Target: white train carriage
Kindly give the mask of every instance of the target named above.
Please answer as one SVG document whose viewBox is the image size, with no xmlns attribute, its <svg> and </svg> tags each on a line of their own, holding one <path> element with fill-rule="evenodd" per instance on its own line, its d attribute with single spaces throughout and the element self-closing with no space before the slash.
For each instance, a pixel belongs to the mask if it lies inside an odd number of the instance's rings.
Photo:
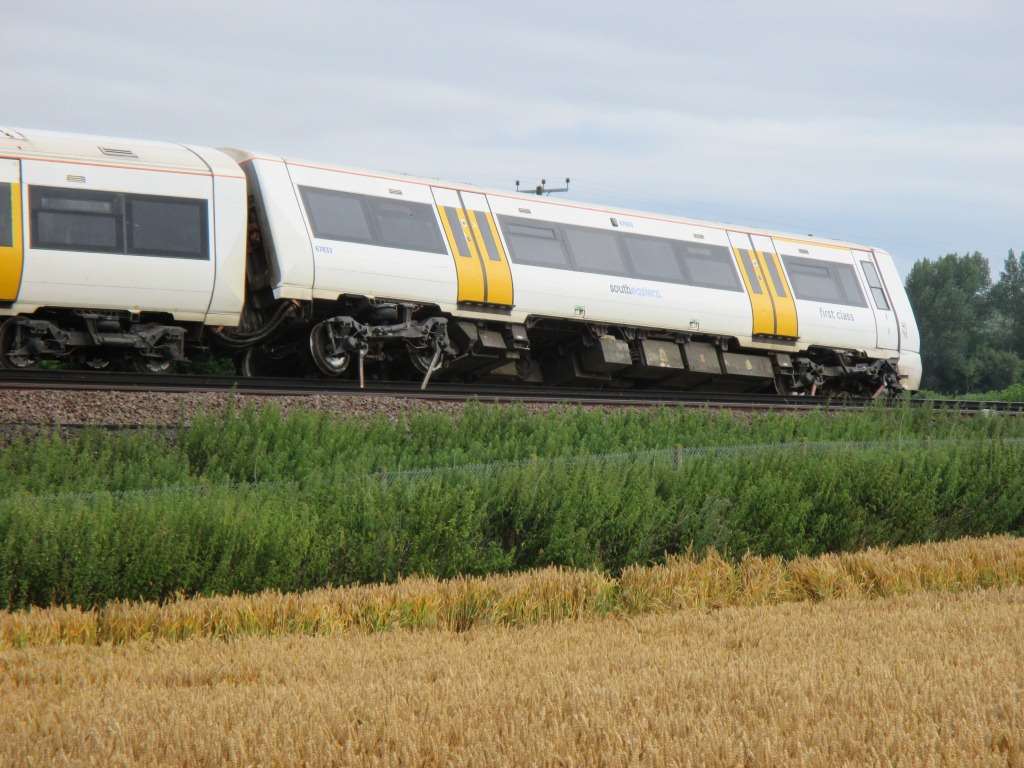
<svg viewBox="0 0 1024 768">
<path fill-rule="evenodd" d="M 245 299 L 246 185 L 240 167 L 226 155 L 216 149 L 143 141 L 0 128 L 0 315 L 21 316 L 21 321 L 3 323 L 4 362 L 8 366 L 27 366 L 41 357 L 71 358 L 90 367 L 103 368 L 122 358 L 143 369 L 162 370 L 185 357 L 186 343 L 201 336 L 202 325 L 237 326 Z"/>
<path fill-rule="evenodd" d="M 0 315 L 12 316 L 0 326 L 0 365 L 26 366 L 48 357 L 98 368 L 125 361 L 148 370 L 164 370 L 210 345 L 234 355 L 246 373 L 314 369 L 328 376 L 439 376 L 579 384 L 757 389 L 796 392 L 838 391 L 871 393 L 919 386 L 921 369 L 916 323 L 890 255 L 870 247 L 406 177 L 338 168 L 233 150 L 29 131 L 0 130 Z"/>
<path fill-rule="evenodd" d="M 385 361 L 387 344 L 402 344 L 421 373 L 515 377 L 530 381 L 632 383 L 650 380 L 681 386 L 781 387 L 789 391 L 816 391 L 823 386 L 859 392 L 918 386 L 921 372 L 916 321 L 894 265 L 888 253 L 864 246 L 563 201 L 226 150 L 246 171 L 263 235 L 268 278 L 263 306 L 286 298 L 318 304 L 310 346 L 323 374 L 342 375 L 361 356 Z M 437 333 L 437 320 L 447 321 L 446 333 Z"/>
</svg>

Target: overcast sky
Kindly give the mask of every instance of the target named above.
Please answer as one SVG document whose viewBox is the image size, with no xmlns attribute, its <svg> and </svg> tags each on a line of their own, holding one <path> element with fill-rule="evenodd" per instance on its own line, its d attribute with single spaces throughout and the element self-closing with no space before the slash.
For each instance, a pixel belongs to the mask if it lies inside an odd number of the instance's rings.
<svg viewBox="0 0 1024 768">
<path fill-rule="evenodd" d="M 303 2 L 41 3 L 0 0 L 1 124 L 244 148 L 327 162 L 512 188 L 514 182 L 573 177 L 569 198 L 854 240 L 890 249 L 905 274 L 916 259 L 976 248 L 991 258 L 996 276 L 1008 248 L 1024 248 L 1024 12 L 1022 3 L 967 0 L 820 2 L 533 2 Z"/>
</svg>

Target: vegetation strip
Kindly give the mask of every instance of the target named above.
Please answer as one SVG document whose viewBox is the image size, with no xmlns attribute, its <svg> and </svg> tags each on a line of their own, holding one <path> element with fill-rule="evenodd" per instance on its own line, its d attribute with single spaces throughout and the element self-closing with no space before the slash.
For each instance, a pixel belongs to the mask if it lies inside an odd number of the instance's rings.
<svg viewBox="0 0 1024 768">
<path fill-rule="evenodd" d="M 513 572 L 555 565 L 618 574 L 630 566 L 660 563 L 668 556 L 713 548 L 732 559 L 742 554 L 796 556 L 1003 533 L 1024 534 L 1024 422 L 1010 416 L 965 420 L 950 414 L 881 410 L 875 413 L 742 416 L 666 410 L 631 413 L 570 410 L 537 416 L 518 409 L 467 408 L 460 418 L 421 413 L 401 420 L 333 418 L 319 414 L 246 411 L 202 418 L 174 435 L 87 432 L 72 439 L 23 440 L 0 454 L 0 610 L 56 605 L 97 606 L 111 600 L 166 600 L 178 595 L 306 591 L 330 585 L 391 582 L 411 573 L 440 578 Z"/>
<path fill-rule="evenodd" d="M 688 555 L 673 557 L 664 565 L 626 568 L 617 579 L 599 572 L 551 568 L 522 574 L 446 580 L 410 578 L 396 584 L 325 589 L 296 594 L 269 592 L 256 595 L 179 599 L 166 603 L 115 602 L 93 610 L 58 607 L 0 614 L 0 647 L 19 648 L 38 645 L 123 643 L 141 640 L 182 640 L 195 637 L 234 638 L 253 635 L 332 635 L 400 629 L 462 631 L 481 626 L 520 626 L 611 615 L 632 615 L 688 609 L 709 609 L 855 597 L 881 597 L 925 591 L 950 592 L 1024 584 L 1024 540 L 1005 536 L 793 559 L 747 555 L 735 564 L 712 552 L 701 558 Z"/>
</svg>

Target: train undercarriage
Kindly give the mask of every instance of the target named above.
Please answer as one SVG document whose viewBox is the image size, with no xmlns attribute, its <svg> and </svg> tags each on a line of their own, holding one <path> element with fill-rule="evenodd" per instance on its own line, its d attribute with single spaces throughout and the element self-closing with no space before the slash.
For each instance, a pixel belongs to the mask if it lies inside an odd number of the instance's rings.
<svg viewBox="0 0 1024 768">
<path fill-rule="evenodd" d="M 872 359 L 847 351 L 819 348 L 791 352 L 743 349 L 732 338 L 538 317 L 519 323 L 449 317 L 430 306 L 345 296 L 337 302 L 274 302 L 260 311 L 250 309 L 238 329 L 216 329 L 176 324 L 165 317 L 82 310 L 45 310 L 28 317 L 12 317 L 0 324 L 0 368 L 32 368 L 47 360 L 72 368 L 157 373 L 186 372 L 195 359 L 231 361 L 242 376 L 315 376 L 350 379 L 363 385 L 377 381 L 418 381 L 424 389 L 432 380 L 596 388 L 651 388 L 701 392 L 738 392 L 871 397 L 896 394 L 902 389 L 895 360 Z"/>
<path fill-rule="evenodd" d="M 281 323 L 273 338 L 248 346 L 236 356 L 239 373 L 249 376 L 303 374 L 360 381 L 419 381 L 424 388 L 432 381 L 480 382 L 586 388 L 650 388 L 716 392 L 744 392 L 871 397 L 896 394 L 902 389 L 895 359 L 873 359 L 848 351 L 820 348 L 791 352 L 744 349 L 732 338 L 547 318 L 529 318 L 525 324 L 444 316 L 434 307 L 345 296 L 340 302 L 295 308 L 290 322 Z M 237 333 L 221 332 L 220 341 L 230 343 Z"/>
</svg>

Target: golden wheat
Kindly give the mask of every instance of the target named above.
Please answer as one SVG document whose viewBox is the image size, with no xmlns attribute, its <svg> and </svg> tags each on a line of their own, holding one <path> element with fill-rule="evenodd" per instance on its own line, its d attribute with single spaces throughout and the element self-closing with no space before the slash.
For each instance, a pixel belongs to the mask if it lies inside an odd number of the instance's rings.
<svg viewBox="0 0 1024 768">
<path fill-rule="evenodd" d="M 408 578 L 396 584 L 323 589 L 298 594 L 266 593 L 202 598 L 182 598 L 168 603 L 116 602 L 91 611 L 62 607 L 0 613 L 0 648 L 56 644 L 122 643 L 138 640 L 290 635 L 325 635 L 395 629 L 432 629 L 464 631 L 477 626 L 520 626 L 613 614 L 632 615 L 689 608 L 701 609 L 760 605 L 855 596 L 880 597 L 922 591 L 949 591 L 1024 584 L 1024 540 L 1005 536 L 795 559 L 745 557 L 735 564 L 716 555 L 671 557 L 665 565 L 627 568 L 617 580 L 597 572 L 549 568 L 519 574 L 446 580 Z"/>
<path fill-rule="evenodd" d="M 403 766 L 1015 766 L 1024 766 L 1024 588 L 966 593 L 921 593 L 874 600 L 840 600 L 588 620 L 521 628 L 481 627 L 465 632 L 356 633 L 344 638 L 298 636 L 31 648 L 0 652 L 0 763 L 7 766 Z M 769 578 L 758 595 L 776 594 Z"/>
</svg>

